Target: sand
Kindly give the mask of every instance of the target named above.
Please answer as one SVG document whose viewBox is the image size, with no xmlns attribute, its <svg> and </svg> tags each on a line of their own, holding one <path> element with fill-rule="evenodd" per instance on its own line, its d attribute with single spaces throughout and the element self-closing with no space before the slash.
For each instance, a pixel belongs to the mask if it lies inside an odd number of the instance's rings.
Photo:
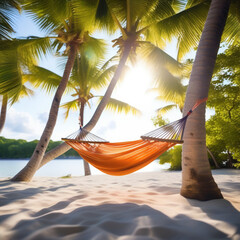
<svg viewBox="0 0 240 240">
<path fill-rule="evenodd" d="M 229 239 L 240 240 L 240 170 L 215 170 L 213 173 L 215 180 L 220 188 L 225 199 L 204 202 L 186 199 L 179 195 L 181 184 L 181 172 L 159 172 L 137 173 L 121 177 L 116 177 L 104 175 L 99 175 L 84 177 L 56 178 L 35 177 L 31 183 L 11 183 L 5 178 L 0 181 L 0 240 L 39 239 L 49 239 L 112 240 L 121 240 L 182 239 L 186 240 L 191 239 Z"/>
</svg>

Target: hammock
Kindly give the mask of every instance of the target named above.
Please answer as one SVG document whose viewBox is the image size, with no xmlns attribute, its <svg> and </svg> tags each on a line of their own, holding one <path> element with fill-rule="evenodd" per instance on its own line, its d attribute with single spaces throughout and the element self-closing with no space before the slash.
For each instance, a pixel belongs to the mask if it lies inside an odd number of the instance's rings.
<svg viewBox="0 0 240 240">
<path fill-rule="evenodd" d="M 172 147 L 177 144 L 183 143 L 182 139 L 187 118 L 202 102 L 206 101 L 206 99 L 200 99 L 187 114 L 186 116 L 176 121 L 161 127 L 140 137 L 143 139 L 132 141 L 111 143 L 87 131 L 83 128 L 66 138 L 62 138 L 65 142 L 78 152 L 81 157 L 93 166 L 106 174 L 118 176 L 132 173 L 144 167 L 159 157 L 163 153 Z"/>
</svg>

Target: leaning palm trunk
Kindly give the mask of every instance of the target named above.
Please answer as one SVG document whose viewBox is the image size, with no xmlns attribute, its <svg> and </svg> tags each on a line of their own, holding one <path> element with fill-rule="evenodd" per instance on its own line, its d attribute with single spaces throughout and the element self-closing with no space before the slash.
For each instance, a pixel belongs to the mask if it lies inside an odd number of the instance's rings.
<svg viewBox="0 0 240 240">
<path fill-rule="evenodd" d="M 212 176 L 210 167 L 207 156 L 205 121 L 205 109 L 206 105 L 202 104 L 189 118 L 186 127 L 184 135 L 184 141 L 182 155 L 182 182 L 181 195 L 188 198 L 202 200 L 206 200 L 222 198 L 222 195 Z M 201 38 L 198 48 L 190 79 L 187 91 L 184 112 L 185 115 L 192 105 L 197 99 L 204 98 L 208 96 L 209 87 L 220 43 L 221 37 L 227 17 L 230 3 L 230 0 L 212 0 L 208 15 Z"/>
<path fill-rule="evenodd" d="M 5 95 L 3 95 L 2 104 L 1 110 L 0 121 L 0 133 L 1 133 L 5 123 L 6 117 L 7 107 L 8 97 L 5 93 Z"/>
<path fill-rule="evenodd" d="M 110 98 L 116 84 L 123 70 L 131 49 L 131 46 L 127 46 L 129 47 L 126 47 L 119 62 L 118 66 L 111 81 L 109 86 L 105 94 L 97 108 L 93 116 L 90 120 L 84 127 L 87 131 L 91 131 L 93 129 L 101 115 L 104 109 Z M 70 146 L 65 143 L 63 143 L 58 146 L 47 153 L 45 154 L 40 165 L 39 164 L 39 168 L 55 158 L 63 154 L 71 148 Z"/>
<path fill-rule="evenodd" d="M 106 91 L 106 92 L 98 106 L 95 112 L 90 120 L 84 127 L 85 130 L 90 131 L 93 129 L 100 117 L 102 113 L 110 98 L 116 84 L 120 77 L 123 70 L 128 57 L 131 49 L 132 48 L 131 44 L 128 44 L 124 49 L 120 60 L 118 66 L 110 83 Z"/>
<path fill-rule="evenodd" d="M 84 110 L 86 102 L 82 99 L 80 102 L 80 122 L 81 126 L 83 126 L 84 112 Z M 90 175 L 91 175 L 90 166 L 88 162 L 83 159 L 84 170 L 85 176 Z"/>
<path fill-rule="evenodd" d="M 39 168 L 40 168 L 52 160 L 60 156 L 72 148 L 67 144 L 65 142 L 61 144 L 56 147 L 45 154 L 39 166 Z"/>
<path fill-rule="evenodd" d="M 31 158 L 26 166 L 15 176 L 10 180 L 14 181 L 30 181 L 35 173 L 38 169 L 49 142 L 54 128 L 56 123 L 59 107 L 61 99 L 66 87 L 74 62 L 77 50 L 77 45 L 73 44 L 71 47 L 63 76 L 53 99 L 53 100 L 50 111 L 48 120 L 42 135 L 35 149 Z"/>
</svg>

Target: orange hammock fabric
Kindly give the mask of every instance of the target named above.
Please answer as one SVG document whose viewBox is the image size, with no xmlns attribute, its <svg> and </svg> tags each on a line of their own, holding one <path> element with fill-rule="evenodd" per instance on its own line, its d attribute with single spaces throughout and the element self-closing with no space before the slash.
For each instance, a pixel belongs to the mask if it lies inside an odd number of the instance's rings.
<svg viewBox="0 0 240 240">
<path fill-rule="evenodd" d="M 153 131 L 141 136 L 142 140 L 114 143 L 110 143 L 105 140 L 98 137 L 81 128 L 77 132 L 66 138 L 62 138 L 65 142 L 78 152 L 80 156 L 92 165 L 101 171 L 107 174 L 116 176 L 129 174 L 138 170 L 144 167 L 153 161 L 163 153 L 178 143 L 183 143 L 182 138 L 187 118 L 199 105 L 208 99 L 204 98 L 197 101 L 193 108 L 188 112 L 186 116 L 176 121 L 163 126 Z"/>
<path fill-rule="evenodd" d="M 66 141 L 66 143 L 79 153 L 79 155 L 93 166 L 106 174 L 118 176 L 123 175 L 129 174 L 138 170 L 144 167 L 153 161 L 163 153 L 176 144 L 176 143 L 171 142 L 149 141 L 143 140 L 132 141 L 115 143 L 104 143 L 98 144 L 84 143 L 80 143 L 77 141 Z"/>
</svg>

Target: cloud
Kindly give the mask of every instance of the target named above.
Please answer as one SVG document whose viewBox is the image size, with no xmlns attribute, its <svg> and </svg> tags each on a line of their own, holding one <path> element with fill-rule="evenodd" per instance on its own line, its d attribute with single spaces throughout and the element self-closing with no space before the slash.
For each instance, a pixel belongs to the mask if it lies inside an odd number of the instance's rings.
<svg viewBox="0 0 240 240">
<path fill-rule="evenodd" d="M 38 116 L 38 118 L 42 123 L 46 123 L 48 119 L 48 115 L 50 115 L 46 112 L 42 112 L 44 113 L 40 113 Z"/>
<path fill-rule="evenodd" d="M 97 129 L 96 134 L 100 136 L 101 137 L 107 136 L 108 135 L 107 133 L 112 131 L 112 130 L 116 129 L 117 126 L 115 121 L 111 120 L 107 125 L 103 126 L 99 129 Z"/>
<path fill-rule="evenodd" d="M 5 125 L 3 133 L 4 137 L 9 138 L 15 138 L 15 139 L 19 138 L 23 138 L 29 140 L 35 139 L 39 137 L 43 129 L 44 125 L 41 120 L 27 112 L 22 112 L 18 111 L 12 107 L 8 111 Z"/>
</svg>

